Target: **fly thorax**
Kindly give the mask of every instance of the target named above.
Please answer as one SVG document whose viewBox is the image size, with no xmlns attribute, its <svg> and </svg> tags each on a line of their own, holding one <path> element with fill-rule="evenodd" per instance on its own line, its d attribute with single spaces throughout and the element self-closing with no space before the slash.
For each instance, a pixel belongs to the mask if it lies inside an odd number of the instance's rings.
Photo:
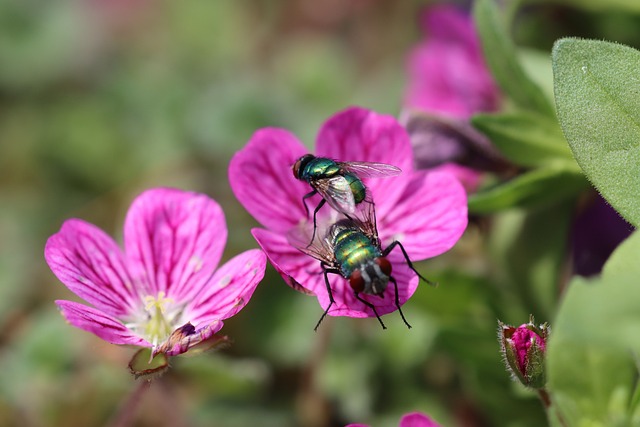
<svg viewBox="0 0 640 427">
<path fill-rule="evenodd" d="M 309 162 L 304 169 L 303 174 L 308 180 L 329 178 L 339 173 L 340 172 L 340 168 L 335 161 L 327 158 L 323 158 L 315 157 Z"/>
</svg>

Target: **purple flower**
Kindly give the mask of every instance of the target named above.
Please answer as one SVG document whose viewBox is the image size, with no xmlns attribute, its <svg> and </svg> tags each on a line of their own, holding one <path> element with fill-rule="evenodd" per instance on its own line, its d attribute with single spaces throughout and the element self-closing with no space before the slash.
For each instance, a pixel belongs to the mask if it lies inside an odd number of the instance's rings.
<svg viewBox="0 0 640 427">
<path fill-rule="evenodd" d="M 45 259 L 56 276 L 73 292 L 93 306 L 62 300 L 55 301 L 63 315 L 71 325 L 92 333 L 110 343 L 151 348 L 154 355 L 160 353 L 173 356 L 186 352 L 193 347 L 215 337 L 215 333 L 222 328 L 224 319 L 231 317 L 244 307 L 264 274 L 266 259 L 261 250 L 249 250 L 235 257 L 216 270 L 226 242 L 227 230 L 222 210 L 216 202 L 202 194 L 162 188 L 146 191 L 136 198 L 128 211 L 124 226 L 124 251 L 106 234 L 94 225 L 78 219 L 67 220 L 58 232 L 48 239 L 45 249 Z"/>
<path fill-rule="evenodd" d="M 419 412 L 412 412 L 414 413 L 409 413 L 403 416 L 400 421 L 398 427 L 440 427 L 440 425 L 434 421 L 429 417 Z M 368 427 L 368 425 L 362 424 L 350 424 L 344 427 Z"/>
<path fill-rule="evenodd" d="M 485 136 L 470 125 L 469 119 L 474 113 L 496 111 L 500 103 L 500 93 L 484 61 L 479 39 L 470 16 L 466 13 L 451 5 L 438 5 L 425 10 L 421 17 L 421 27 L 428 37 L 411 51 L 407 62 L 408 78 L 402 120 L 411 136 L 418 168 L 440 168 L 455 173 L 469 191 L 475 191 L 480 182 L 480 171 L 500 172 L 508 165 Z"/>
<path fill-rule="evenodd" d="M 446 173 L 429 173 L 413 170 L 413 156 L 408 136 L 402 127 L 393 117 L 354 107 L 336 114 L 323 125 L 318 135 L 315 155 L 341 161 L 381 162 L 394 165 L 404 170 L 400 176 L 365 180 L 375 205 L 379 235 L 384 248 L 396 239 L 400 241 L 413 261 L 426 259 L 440 254 L 451 248 L 462 234 L 467 224 L 467 203 L 465 191 L 455 177 Z M 308 151 L 289 131 L 275 128 L 266 128 L 257 131 L 246 146 L 232 158 L 229 169 L 230 184 L 238 200 L 266 229 L 258 228 L 252 230 L 254 236 L 276 269 L 293 288 L 317 297 L 322 308 L 326 309 L 330 302 L 319 261 L 300 252 L 288 243 L 286 235 L 289 230 L 308 220 L 301 198 L 310 191 L 309 185 L 294 178 L 290 167 Z M 372 310 L 356 298 L 346 279 L 333 274 L 329 278 L 335 302 L 328 314 L 335 316 L 370 317 L 375 315 Z M 406 302 L 416 290 L 419 278 L 408 266 L 400 250 L 393 250 L 388 257 L 393 267 L 393 275 L 398 283 L 400 304 Z M 380 315 L 396 311 L 394 286 L 389 286 L 381 296 L 360 295 L 374 305 Z M 333 211 L 327 206 L 318 211 L 318 222 L 327 221 Z M 320 199 L 315 196 L 307 205 L 316 206 Z"/>
</svg>

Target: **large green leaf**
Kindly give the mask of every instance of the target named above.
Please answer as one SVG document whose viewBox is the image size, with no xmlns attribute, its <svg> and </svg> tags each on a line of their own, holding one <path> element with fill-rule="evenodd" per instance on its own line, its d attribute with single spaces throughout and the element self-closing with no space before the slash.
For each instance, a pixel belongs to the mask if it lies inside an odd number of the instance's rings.
<svg viewBox="0 0 640 427">
<path fill-rule="evenodd" d="M 640 95 L 640 51 L 624 46 L 601 41 L 568 38 L 557 41 L 553 49 L 553 62 L 556 102 L 560 123 L 577 161 L 589 179 L 618 212 L 636 227 L 640 222 Z"/>
<path fill-rule="evenodd" d="M 554 115 L 553 107 L 540 88 L 527 76 L 518 60 L 515 47 L 512 42 L 501 18 L 499 10 L 494 0 L 477 0 L 474 5 L 474 17 L 480 36 L 486 61 L 497 82 L 503 90 L 513 101 L 520 108 L 552 116 Z"/>
<path fill-rule="evenodd" d="M 472 124 L 490 138 L 492 142 L 501 152 L 507 158 L 517 165 L 527 167 L 546 166 L 551 161 L 566 161 L 573 162 L 573 158 L 557 121 L 546 116 L 521 112 L 522 113 L 490 114 L 480 114 L 472 117 Z"/>
<path fill-rule="evenodd" d="M 637 368 L 634 362 L 640 351 L 640 287 L 637 282 L 639 271 L 637 257 L 640 246 L 640 234 L 635 233 L 616 250 L 607 264 L 601 279 L 593 280 L 578 278 L 572 281 L 554 324 L 548 352 L 549 386 L 560 411 L 568 421 L 568 425 L 584 425 L 623 426 L 632 424 L 631 418 L 635 416 L 637 401 L 631 399 L 636 383 Z"/>
</svg>

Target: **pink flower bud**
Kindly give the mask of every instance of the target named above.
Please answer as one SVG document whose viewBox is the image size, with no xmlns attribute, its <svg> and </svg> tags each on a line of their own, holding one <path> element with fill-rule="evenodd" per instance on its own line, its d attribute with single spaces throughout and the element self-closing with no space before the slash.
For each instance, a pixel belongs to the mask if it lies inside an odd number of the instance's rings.
<svg viewBox="0 0 640 427">
<path fill-rule="evenodd" d="M 523 324 L 517 328 L 503 323 L 499 322 L 499 335 L 501 346 L 501 351 L 505 360 L 507 367 L 514 377 L 527 387 L 538 389 L 543 388 L 546 380 L 545 373 L 544 360 L 546 348 L 546 341 L 550 330 L 548 324 L 543 324 L 539 326 L 535 326 L 533 316 L 528 324 Z"/>
</svg>

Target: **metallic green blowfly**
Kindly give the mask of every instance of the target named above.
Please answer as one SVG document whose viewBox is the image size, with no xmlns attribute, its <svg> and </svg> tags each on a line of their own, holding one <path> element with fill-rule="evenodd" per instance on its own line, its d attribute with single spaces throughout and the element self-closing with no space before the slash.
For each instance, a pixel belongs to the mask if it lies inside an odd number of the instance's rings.
<svg viewBox="0 0 640 427">
<path fill-rule="evenodd" d="M 330 302 L 313 330 L 317 329 L 335 302 L 328 278 L 329 273 L 339 275 L 347 279 L 357 299 L 371 309 L 384 329 L 386 328 L 374 305 L 361 297 L 360 293 L 382 297 L 390 280 L 395 286 L 395 304 L 405 324 L 411 328 L 400 308 L 398 285 L 396 279 L 391 275 L 392 266 L 387 257 L 396 246 L 400 247 L 409 268 L 427 283 L 432 283 L 417 272 L 402 244 L 396 240 L 384 249 L 382 249 L 376 226 L 374 204 L 370 202 L 364 210 L 363 218 L 343 218 L 330 225 L 319 234 L 324 237 L 313 239 L 309 245 L 309 223 L 291 230 L 288 235 L 289 243 L 304 253 L 319 260 Z"/>
<path fill-rule="evenodd" d="M 303 202 L 307 216 L 309 216 L 309 210 L 305 200 L 319 193 L 322 199 L 313 211 L 313 221 L 314 227 L 311 242 L 315 236 L 317 226 L 316 215 L 326 202 L 334 209 L 343 214 L 348 218 L 352 218 L 357 206 L 364 201 L 368 201 L 366 188 L 361 178 L 387 177 L 401 174 L 401 169 L 390 164 L 367 162 L 338 162 L 329 158 L 317 157 L 311 154 L 306 154 L 299 158 L 293 165 L 293 174 L 295 178 L 309 183 L 313 190 L 303 197 Z"/>
</svg>

